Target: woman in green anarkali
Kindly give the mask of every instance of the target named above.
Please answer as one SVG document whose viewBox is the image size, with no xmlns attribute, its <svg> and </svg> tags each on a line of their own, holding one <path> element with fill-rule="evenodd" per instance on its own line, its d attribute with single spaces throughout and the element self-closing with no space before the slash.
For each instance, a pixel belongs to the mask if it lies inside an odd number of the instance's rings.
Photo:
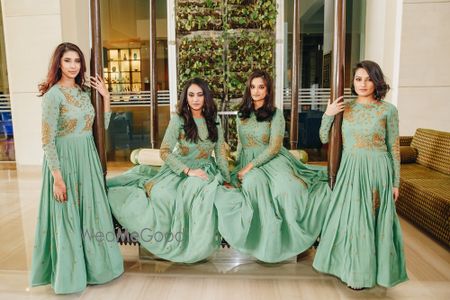
<svg viewBox="0 0 450 300">
<path fill-rule="evenodd" d="M 319 246 L 312 266 L 319 271 L 337 276 L 352 289 L 370 288 L 378 284 L 385 287 L 390 287 L 407 280 L 401 230 L 394 203 L 398 199 L 400 174 L 400 161 L 398 127 L 398 114 L 395 106 L 382 100 L 390 88 L 385 82 L 383 74 L 378 64 L 371 61 L 362 61 L 356 65 L 352 90 L 357 95 L 357 99 L 346 103 L 335 101 L 328 106 L 322 120 L 320 136 L 323 143 L 328 143 L 329 132 L 336 114 L 344 110 L 342 127 L 343 147 L 342 157 L 335 187 L 332 193 L 332 198 L 323 228 Z"/>
<path fill-rule="evenodd" d="M 241 190 L 242 196 L 218 195 L 216 202 L 219 219 L 219 231 L 232 247 L 265 262 L 280 262 L 303 252 L 313 245 L 320 233 L 330 197 L 330 190 L 327 184 L 326 167 L 308 166 L 295 159 L 283 145 L 285 123 L 282 111 L 274 107 L 274 102 L 272 81 L 269 74 L 263 71 L 255 71 L 249 77 L 237 118 L 238 144 L 238 163 L 232 174 L 232 183 Z"/>
<path fill-rule="evenodd" d="M 101 284 L 110 281 L 123 273 L 123 261 L 115 238 L 112 220 L 105 189 L 102 169 L 92 135 L 92 126 L 95 114 L 90 98 L 90 94 L 84 85 L 84 79 L 86 67 L 83 54 L 76 45 L 69 43 L 62 43 L 55 49 L 46 81 L 38 87 L 43 96 L 42 109 L 42 142 L 45 155 L 42 172 L 43 178 L 41 196 L 32 261 L 31 278 L 31 286 L 51 284 L 56 294 L 74 293 L 83 291 L 87 284 Z M 109 94 L 102 78 L 91 78 L 91 85 L 104 97 L 105 125 L 107 128 L 110 118 L 110 105 Z"/>
<path fill-rule="evenodd" d="M 109 201 L 114 215 L 120 223 L 130 232 L 134 232 L 141 245 L 155 255 L 165 259 L 177 262 L 191 263 L 206 259 L 215 250 L 219 247 L 221 240 L 217 228 L 217 217 L 214 202 L 219 185 L 229 181 L 228 163 L 225 154 L 223 131 L 217 116 L 217 110 L 210 91 L 205 81 L 196 78 L 187 82 L 182 92 L 177 113 L 171 119 L 160 148 L 160 154 L 165 163 L 158 172 L 148 166 L 138 166 L 117 177 L 107 180 Z M 215 159 L 211 156 L 214 151 Z"/>
</svg>

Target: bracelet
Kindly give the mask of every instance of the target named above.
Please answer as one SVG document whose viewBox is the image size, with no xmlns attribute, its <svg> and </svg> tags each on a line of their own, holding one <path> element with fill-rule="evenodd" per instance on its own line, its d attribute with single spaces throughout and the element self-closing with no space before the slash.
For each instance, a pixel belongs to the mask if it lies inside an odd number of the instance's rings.
<svg viewBox="0 0 450 300">
<path fill-rule="evenodd" d="M 189 176 L 189 173 L 191 169 L 189 167 L 186 173 L 187 176 Z"/>
</svg>

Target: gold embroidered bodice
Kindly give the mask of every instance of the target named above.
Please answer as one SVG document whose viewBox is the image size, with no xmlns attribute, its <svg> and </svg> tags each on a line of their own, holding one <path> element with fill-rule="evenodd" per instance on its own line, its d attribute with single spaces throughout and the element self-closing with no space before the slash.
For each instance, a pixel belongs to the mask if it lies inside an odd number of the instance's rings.
<svg viewBox="0 0 450 300">
<path fill-rule="evenodd" d="M 238 160 L 242 156 L 244 152 L 252 152 L 253 159 L 252 162 L 255 168 L 269 161 L 280 152 L 283 145 L 284 132 L 285 128 L 285 122 L 283 112 L 279 109 L 277 109 L 271 121 L 258 122 L 254 113 L 252 113 L 248 119 L 243 119 L 237 118 L 238 138 L 238 148 L 237 146 Z"/>
<path fill-rule="evenodd" d="M 388 152 L 392 158 L 394 174 L 394 186 L 398 188 L 400 177 L 400 149 L 399 142 L 398 113 L 395 106 L 382 100 L 372 104 L 360 104 L 354 100 L 346 104 L 343 116 L 342 131 L 343 147 L 344 151 L 379 151 Z M 320 131 L 320 138 L 323 143 L 327 143 L 329 139 L 329 132 L 335 117 L 329 116 L 324 114 L 322 120 Z"/>
<path fill-rule="evenodd" d="M 165 163 L 171 170 L 177 174 L 181 174 L 185 168 L 200 168 L 210 163 L 212 159 L 212 151 L 214 151 L 215 157 L 215 161 L 225 181 L 229 182 L 230 178 L 225 148 L 224 135 L 219 119 L 217 119 L 218 139 L 216 143 L 211 142 L 208 138 L 208 132 L 206 122 L 203 118 L 194 118 L 198 131 L 199 138 L 197 142 L 187 140 L 183 126 L 183 121 L 178 115 L 174 115 L 171 119 L 168 127 L 165 133 L 160 149 L 160 154 Z"/>
<path fill-rule="evenodd" d="M 63 137 L 85 134 L 91 134 L 95 115 L 95 112 L 90 100 L 90 93 L 77 88 L 64 88 L 58 85 L 55 85 L 47 91 L 43 97 L 42 108 L 42 143 L 45 156 L 50 170 L 55 170 L 60 168 L 59 160 L 56 145 L 56 140 Z M 105 113 L 105 128 L 108 128 L 111 112 Z"/>
</svg>

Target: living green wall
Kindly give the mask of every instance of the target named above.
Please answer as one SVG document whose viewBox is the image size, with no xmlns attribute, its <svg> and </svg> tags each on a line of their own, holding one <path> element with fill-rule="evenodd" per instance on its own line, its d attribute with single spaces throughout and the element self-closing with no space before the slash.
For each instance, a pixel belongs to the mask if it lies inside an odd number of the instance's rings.
<svg viewBox="0 0 450 300">
<path fill-rule="evenodd" d="M 187 80 L 194 77 L 201 77 L 209 83 L 220 110 L 233 110 L 235 105 L 242 96 L 246 79 L 253 69 L 263 69 L 274 75 L 274 67 L 275 31 L 277 11 L 275 0 L 227 0 L 223 1 L 209 0 L 177 0 L 176 5 L 176 19 L 178 63 L 178 88 L 179 92 Z"/>
</svg>

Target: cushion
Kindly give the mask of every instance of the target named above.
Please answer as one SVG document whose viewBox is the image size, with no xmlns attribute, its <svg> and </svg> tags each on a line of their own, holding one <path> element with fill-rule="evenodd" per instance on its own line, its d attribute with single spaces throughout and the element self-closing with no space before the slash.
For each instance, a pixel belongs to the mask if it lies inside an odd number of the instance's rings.
<svg viewBox="0 0 450 300">
<path fill-rule="evenodd" d="M 398 212 L 409 219 L 409 220 L 423 228 L 436 238 L 450 247 L 450 231 L 448 230 L 450 217 L 450 178 L 445 179 L 416 179 L 402 180 L 400 187 L 400 197 L 396 204 Z"/>
<path fill-rule="evenodd" d="M 410 146 L 400 146 L 400 151 L 401 163 L 412 163 L 416 161 L 417 154 L 417 150 L 414 148 Z"/>
<path fill-rule="evenodd" d="M 138 164 L 154 166 L 161 166 L 165 163 L 164 162 L 160 157 L 160 153 L 159 149 L 152 149 L 147 148 L 143 149 L 137 149 L 133 150 L 130 156 L 130 161 L 135 164 Z"/>
<path fill-rule="evenodd" d="M 450 175 L 450 133 L 429 129 L 418 128 L 414 136 L 411 145 L 412 147 L 417 149 L 418 152 L 416 162 L 422 165 L 443 173 L 449 175 Z"/>
<path fill-rule="evenodd" d="M 442 173 L 423 166 L 417 163 L 412 163 L 408 164 L 403 164 L 401 165 L 400 176 L 401 180 L 417 179 L 421 179 L 440 180 L 447 179 L 450 177 L 449 176 Z"/>
</svg>

